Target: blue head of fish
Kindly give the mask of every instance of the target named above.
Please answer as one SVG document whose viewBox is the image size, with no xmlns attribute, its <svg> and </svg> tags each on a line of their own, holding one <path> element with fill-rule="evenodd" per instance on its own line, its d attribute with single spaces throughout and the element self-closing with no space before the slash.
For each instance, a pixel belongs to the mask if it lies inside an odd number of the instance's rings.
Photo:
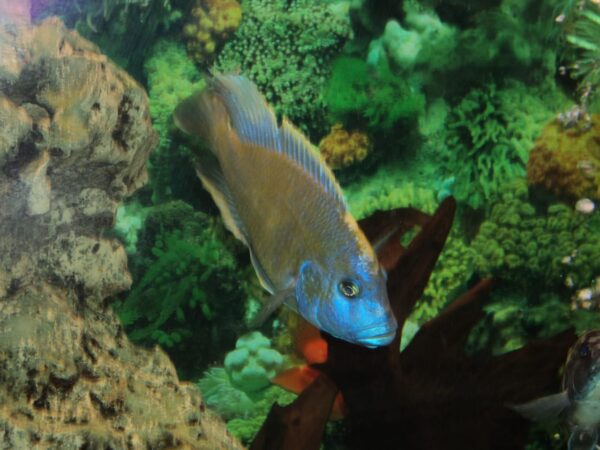
<svg viewBox="0 0 600 450">
<path fill-rule="evenodd" d="M 310 322 L 322 330 L 340 339 L 356 344 L 372 348 L 390 344 L 394 338 L 397 330 L 397 323 L 390 306 L 387 294 L 385 274 L 377 267 L 376 271 L 360 268 L 350 271 L 335 272 L 330 271 L 326 272 L 318 263 L 308 261 L 303 263 L 296 287 L 296 299 L 298 312 Z"/>
</svg>

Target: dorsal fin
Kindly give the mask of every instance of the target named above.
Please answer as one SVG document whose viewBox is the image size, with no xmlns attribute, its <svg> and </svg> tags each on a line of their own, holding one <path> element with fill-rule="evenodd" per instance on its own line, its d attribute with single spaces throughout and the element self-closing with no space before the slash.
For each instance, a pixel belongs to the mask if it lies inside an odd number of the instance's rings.
<svg viewBox="0 0 600 450">
<path fill-rule="evenodd" d="M 216 74 L 211 80 L 210 85 L 223 100 L 231 121 L 231 125 L 242 142 L 254 145 L 283 154 L 298 164 L 334 198 L 344 212 L 347 208 L 342 192 L 331 171 L 322 158 L 314 149 L 306 137 L 287 120 L 283 119 L 281 126 L 278 126 L 275 114 L 253 83 L 244 76 Z"/>
</svg>

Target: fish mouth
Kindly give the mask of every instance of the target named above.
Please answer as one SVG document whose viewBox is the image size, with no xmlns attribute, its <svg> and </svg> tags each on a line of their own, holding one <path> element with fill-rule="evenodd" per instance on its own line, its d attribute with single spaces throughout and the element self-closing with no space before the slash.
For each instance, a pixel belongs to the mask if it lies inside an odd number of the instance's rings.
<svg viewBox="0 0 600 450">
<path fill-rule="evenodd" d="M 393 329 L 376 335 L 371 335 L 357 338 L 356 341 L 358 344 L 369 348 L 374 348 L 388 345 L 392 342 L 395 337 L 397 329 Z"/>
</svg>

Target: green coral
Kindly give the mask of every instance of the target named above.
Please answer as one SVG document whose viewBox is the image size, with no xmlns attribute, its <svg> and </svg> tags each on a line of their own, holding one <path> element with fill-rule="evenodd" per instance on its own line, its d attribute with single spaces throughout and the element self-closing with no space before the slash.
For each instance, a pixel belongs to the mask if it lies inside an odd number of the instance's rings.
<svg viewBox="0 0 600 450">
<path fill-rule="evenodd" d="M 567 283 L 572 287 L 587 287 L 600 272 L 600 248 L 597 244 L 600 240 L 600 223 L 597 215 L 590 217 L 579 214 L 566 205 L 557 203 L 538 209 L 529 202 L 527 188 L 524 182 L 519 182 L 503 193 L 500 200 L 493 205 L 489 217 L 482 224 L 478 234 L 472 244 L 475 266 L 480 273 L 486 276 L 490 275 L 533 290 L 538 290 L 542 287 L 551 288 L 559 288 Z"/>
<path fill-rule="evenodd" d="M 469 247 L 455 226 L 451 232 L 432 273 L 422 298 L 418 301 L 411 315 L 411 319 L 417 323 L 422 324 L 438 315 L 440 311 L 466 289 L 467 283 L 473 273 L 473 255 Z"/>
<path fill-rule="evenodd" d="M 570 9 L 566 10 L 566 27 L 565 25 L 566 34 L 565 39 L 570 49 L 568 57 L 572 62 L 570 68 L 574 77 L 580 80 L 584 85 L 595 89 L 600 83 L 600 6 L 594 1 L 586 0 L 573 5 Z"/>
<path fill-rule="evenodd" d="M 198 212 L 182 202 L 154 207 L 157 212 L 148 216 L 145 227 L 138 235 L 138 242 L 142 249 L 132 259 L 132 267 L 136 278 L 140 277 L 125 300 L 115 306 L 131 340 L 148 345 L 160 344 L 165 348 L 175 362 L 181 374 L 188 377 L 202 371 L 208 363 L 218 358 L 226 348 L 231 348 L 241 323 L 246 295 L 244 288 L 245 281 L 244 272 L 238 269 L 235 256 L 231 246 L 226 243 L 226 232 L 217 220 Z M 190 353 L 202 356 L 190 359 Z"/>
<path fill-rule="evenodd" d="M 571 327 L 575 328 L 577 332 L 581 333 L 596 326 L 597 319 L 594 313 L 581 310 L 572 310 L 569 304 L 558 294 L 547 291 L 539 292 L 535 295 L 527 295 L 522 291 L 516 290 L 511 287 L 505 287 L 494 290 L 489 303 L 485 308 L 487 315 L 485 319 L 475 326 L 469 337 L 468 347 L 471 352 L 479 352 L 483 351 L 487 354 L 500 354 L 520 348 L 532 339 L 552 336 Z"/>
<path fill-rule="evenodd" d="M 344 194 L 354 218 L 361 219 L 367 217 L 377 210 L 388 210 L 401 207 L 411 206 L 430 213 L 434 211 L 437 205 L 436 196 L 433 190 L 418 185 L 412 181 L 408 181 L 406 176 L 401 167 L 386 165 L 380 167 L 373 175 L 363 178 L 344 188 Z"/>
<path fill-rule="evenodd" d="M 161 137 L 161 147 L 169 147 L 170 134 L 174 127 L 172 116 L 173 111 L 178 103 L 196 91 L 204 87 L 204 82 L 200 72 L 189 58 L 184 45 L 173 40 L 163 39 L 153 46 L 149 56 L 144 65 L 144 70 L 147 78 L 150 112 L 154 127 Z"/>
<path fill-rule="evenodd" d="M 460 35 L 457 50 L 461 63 L 460 71 L 465 77 L 457 81 L 464 84 L 465 80 L 474 81 L 484 73 L 497 72 L 503 77 L 512 76 L 538 83 L 542 80 L 548 81 L 554 75 L 556 60 L 558 37 L 558 29 L 554 20 L 560 0 L 541 1 L 537 0 L 502 0 L 499 6 L 477 14 L 472 20 L 476 26 L 467 27 Z"/>
<path fill-rule="evenodd" d="M 283 357 L 279 352 L 271 348 L 271 341 L 259 332 L 255 331 L 242 336 L 237 340 L 235 349 L 227 354 L 224 362 L 225 368 L 234 385 L 246 392 L 256 392 L 263 389 L 269 385 L 271 380 L 281 368 L 283 363 Z"/>
<path fill-rule="evenodd" d="M 235 385 L 225 369 L 220 367 L 215 367 L 206 371 L 203 376 L 198 382 L 198 386 L 208 407 L 220 414 L 223 419 L 227 421 L 227 427 L 229 431 L 246 445 L 250 443 L 264 422 L 269 411 L 274 403 L 284 406 L 295 400 L 297 396 L 277 386 L 272 386 L 257 392 L 245 392 Z"/>
<path fill-rule="evenodd" d="M 261 399 L 256 402 L 254 412 L 245 418 L 235 418 L 227 422 L 227 429 L 235 436 L 240 439 L 243 444 L 249 445 L 260 428 L 263 424 L 273 404 L 276 403 L 283 407 L 294 401 L 298 396 L 276 386 L 272 386 L 265 391 Z"/>
<path fill-rule="evenodd" d="M 198 186 L 197 190 L 200 190 L 193 168 L 189 163 L 190 151 L 186 146 L 176 142 L 174 133 L 175 129 L 172 114 L 179 102 L 204 86 L 202 75 L 187 55 L 184 45 L 175 41 L 165 39 L 158 42 L 152 49 L 149 56 L 144 65 L 144 70 L 147 78 L 150 109 L 153 125 L 160 138 L 160 146 L 151 154 L 149 168 L 153 199 L 155 203 L 172 199 L 174 197 L 192 201 L 194 190 L 189 186 Z"/>
<path fill-rule="evenodd" d="M 227 42 L 218 58 L 216 67 L 222 71 L 239 70 L 254 81 L 278 114 L 286 116 L 305 131 L 325 132 L 324 107 L 321 92 L 329 73 L 331 60 L 338 52 L 352 33 L 348 16 L 337 14 L 329 5 L 306 0 L 248 0 L 243 3 L 243 19 L 233 38 Z"/>
<path fill-rule="evenodd" d="M 225 420 L 230 420 L 236 417 L 249 417 L 255 409 L 256 405 L 254 399 L 246 392 L 233 384 L 226 370 L 221 367 L 213 367 L 206 371 L 197 384 L 202 393 L 204 401 L 208 407 L 215 411 Z"/>
<path fill-rule="evenodd" d="M 444 163 L 447 174 L 456 178 L 454 193 L 457 199 L 474 208 L 481 208 L 499 191 L 502 184 L 524 175 L 529 152 L 540 130 L 550 117 L 551 113 L 544 104 L 521 84 L 516 81 L 499 91 L 493 83 L 481 88 L 471 90 L 454 109 L 448 120 L 448 129 L 447 144 L 449 152 Z"/>
<path fill-rule="evenodd" d="M 331 76 L 324 90 L 324 98 L 334 122 L 339 121 L 352 125 L 365 121 L 371 131 L 388 132 L 401 121 L 414 121 L 425 109 L 425 97 L 418 89 L 411 85 L 401 76 L 394 75 L 384 60 L 375 69 L 361 59 L 347 56 L 340 56 L 334 60 Z"/>
</svg>

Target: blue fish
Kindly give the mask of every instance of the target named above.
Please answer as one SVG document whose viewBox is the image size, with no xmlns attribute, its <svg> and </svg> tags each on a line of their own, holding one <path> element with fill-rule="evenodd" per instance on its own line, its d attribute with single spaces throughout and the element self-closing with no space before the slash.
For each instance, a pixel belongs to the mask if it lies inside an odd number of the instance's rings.
<svg viewBox="0 0 600 450">
<path fill-rule="evenodd" d="M 397 325 L 388 301 L 385 274 L 372 247 L 349 212 L 341 191 L 332 173 L 304 135 L 284 118 L 279 125 L 274 113 L 253 83 L 243 76 L 216 74 L 209 79 L 207 88 L 183 101 L 174 112 L 175 122 L 183 131 L 200 137 L 207 143 L 210 151 L 197 151 L 197 174 L 219 208 L 228 229 L 248 247 L 253 265 L 263 287 L 273 294 L 261 313 L 263 319 L 283 303 L 322 330 L 345 341 L 369 347 L 388 345 L 395 336 Z"/>
</svg>

